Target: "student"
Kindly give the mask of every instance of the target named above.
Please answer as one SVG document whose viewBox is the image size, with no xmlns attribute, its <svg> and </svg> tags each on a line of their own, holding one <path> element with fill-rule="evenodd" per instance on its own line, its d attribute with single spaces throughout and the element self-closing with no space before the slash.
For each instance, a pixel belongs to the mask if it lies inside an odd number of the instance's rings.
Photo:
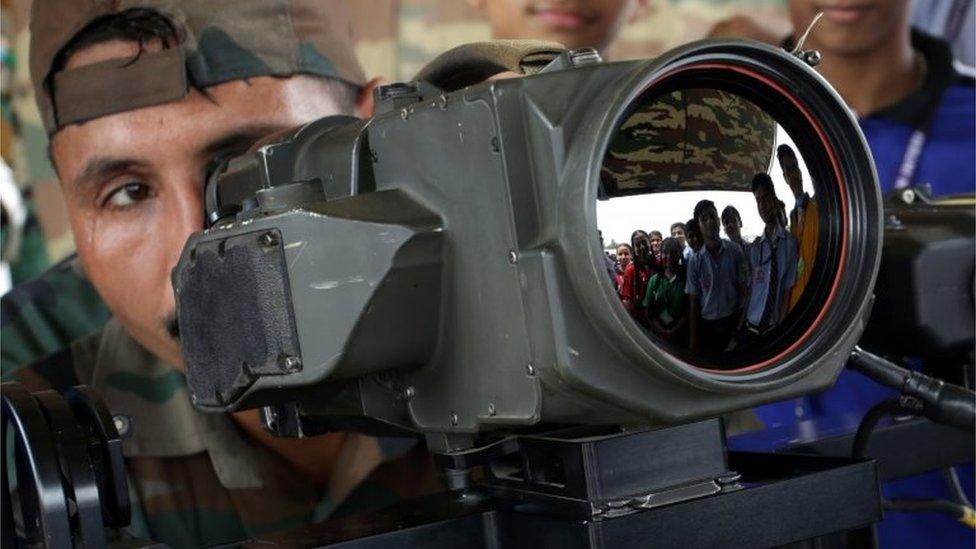
<svg viewBox="0 0 976 549">
<path fill-rule="evenodd" d="M 633 257 L 631 262 L 624 271 L 620 289 L 620 294 L 623 305 L 636 320 L 642 321 L 643 317 L 641 310 L 641 301 L 646 290 L 646 286 L 650 278 L 654 273 L 654 265 L 650 250 L 650 243 L 646 232 L 638 230 L 632 234 L 633 250 Z"/>
<path fill-rule="evenodd" d="M 676 345 L 687 346 L 688 305 L 685 292 L 686 278 L 686 267 L 681 243 L 675 237 L 669 237 L 662 242 L 663 269 L 651 277 L 642 303 L 649 328 L 658 336 Z"/>
<path fill-rule="evenodd" d="M 733 333 L 741 326 L 744 312 L 738 308 L 747 294 L 747 267 L 745 259 L 739 247 L 728 240 L 719 238 L 719 226 L 718 213 L 712 201 L 703 199 L 695 206 L 694 217 L 701 229 L 704 245 L 700 252 L 693 255 L 687 270 L 686 292 L 689 296 L 690 340 L 690 349 L 713 353 L 725 350 Z"/>
<path fill-rule="evenodd" d="M 765 172 L 754 175 L 752 186 L 759 214 L 765 224 L 763 233 L 747 250 L 750 267 L 750 292 L 747 313 L 746 329 L 748 334 L 761 335 L 773 328 L 784 318 L 788 308 L 788 296 L 796 280 L 797 260 L 797 244 L 792 234 L 786 231 L 781 222 L 779 201 L 771 178 Z"/>
<path fill-rule="evenodd" d="M 800 299 L 810 277 L 811 268 L 817 251 L 819 224 L 819 216 L 817 200 L 804 191 L 801 171 L 794 151 L 789 145 L 781 144 L 777 150 L 777 156 L 784 177 L 794 197 L 795 205 L 789 216 L 789 229 L 797 243 L 799 250 L 799 256 L 797 262 L 796 282 L 791 290 L 788 301 L 788 307 L 792 308 Z"/>
<path fill-rule="evenodd" d="M 700 252 L 704 244 L 702 235 L 698 221 L 695 219 L 691 219 L 685 223 L 687 248 L 684 250 L 690 250 L 690 253 L 683 250 L 683 254 L 688 258 L 692 255 L 696 254 Z"/>
<path fill-rule="evenodd" d="M 616 253 L 616 258 L 615 281 L 618 294 L 619 294 L 623 283 L 623 275 L 627 268 L 632 262 L 633 251 L 631 246 L 625 243 L 618 246 Z"/>
<path fill-rule="evenodd" d="M 602 51 L 610 46 L 617 36 L 623 24 L 637 17 L 647 0 L 579 0 L 571 2 L 539 2 L 524 0 L 469 0 L 470 4 L 485 11 L 495 39 L 540 39 L 558 42 L 570 49 L 592 47 Z"/>
<path fill-rule="evenodd" d="M 683 253 L 686 264 L 690 261 L 691 256 L 693 252 L 692 248 L 688 245 L 686 237 L 686 224 L 682 222 L 676 222 L 671 225 L 670 230 L 671 236 L 677 238 L 683 247 Z"/>
<path fill-rule="evenodd" d="M 743 239 L 741 235 L 742 222 L 741 217 L 737 209 L 733 205 L 728 205 L 723 210 L 721 216 L 721 221 L 723 229 L 728 239 L 739 246 L 741 250 L 745 253 L 747 244 Z"/>
<path fill-rule="evenodd" d="M 649 238 L 651 247 L 651 252 L 657 267 L 663 267 L 664 259 L 662 253 L 662 246 L 663 236 L 661 232 L 653 229 L 649 234 Z"/>
</svg>

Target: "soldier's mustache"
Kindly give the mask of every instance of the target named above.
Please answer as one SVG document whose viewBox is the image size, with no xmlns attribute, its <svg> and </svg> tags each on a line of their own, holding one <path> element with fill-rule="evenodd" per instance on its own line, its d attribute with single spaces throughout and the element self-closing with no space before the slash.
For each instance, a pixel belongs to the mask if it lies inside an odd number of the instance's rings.
<svg viewBox="0 0 976 549">
<path fill-rule="evenodd" d="M 163 320 L 165 329 L 170 336 L 174 339 L 179 340 L 180 335 L 178 322 L 175 311 L 166 315 Z"/>
</svg>

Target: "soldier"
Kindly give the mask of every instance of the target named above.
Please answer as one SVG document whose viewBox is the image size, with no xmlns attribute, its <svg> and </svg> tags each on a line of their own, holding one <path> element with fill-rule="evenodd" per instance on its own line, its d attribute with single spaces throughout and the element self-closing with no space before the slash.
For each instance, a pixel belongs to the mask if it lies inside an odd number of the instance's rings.
<svg viewBox="0 0 976 549">
<path fill-rule="evenodd" d="M 429 460 L 408 442 L 339 433 L 303 440 L 275 439 L 261 429 L 255 410 L 233 414 L 202 414 L 190 406 L 174 319 L 174 300 L 169 277 L 188 235 L 203 228 L 203 176 L 214 159 L 244 151 L 262 136 L 333 114 L 370 115 L 376 79 L 367 81 L 351 50 L 345 2 L 291 0 L 270 4 L 262 0 L 241 0 L 219 10 L 209 3 L 195 1 L 140 2 L 140 7 L 92 0 L 37 0 L 32 7 L 30 71 L 43 120 L 51 138 L 50 153 L 61 182 L 82 267 L 113 315 L 104 329 L 71 344 L 30 367 L 5 368 L 4 379 L 17 378 L 34 391 L 85 383 L 96 387 L 120 422 L 134 502 L 130 533 L 175 547 L 219 544 L 328 517 L 341 505 L 349 511 L 387 504 L 395 498 L 437 489 L 425 472 Z M 42 281 L 21 295 L 22 301 L 4 300 L 3 347 L 20 346 L 32 336 L 31 320 L 44 324 L 44 303 L 54 291 L 72 289 Z M 396 479 L 384 488 L 375 479 Z M 55 328 L 72 323 L 59 318 Z"/>
<path fill-rule="evenodd" d="M 469 0 L 470 4 L 485 11 L 491 25 L 492 37 L 498 39 L 542 39 L 560 43 L 571 49 L 591 47 L 603 52 L 615 40 L 622 25 L 635 17 L 646 4 L 646 0 L 616 0 L 594 1 L 578 0 L 570 2 L 545 2 L 522 0 Z"/>
</svg>

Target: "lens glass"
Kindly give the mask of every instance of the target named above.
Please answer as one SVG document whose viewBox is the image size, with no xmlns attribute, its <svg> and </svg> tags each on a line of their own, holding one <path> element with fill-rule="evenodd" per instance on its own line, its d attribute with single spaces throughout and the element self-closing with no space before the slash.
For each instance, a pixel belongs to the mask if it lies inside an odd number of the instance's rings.
<svg viewBox="0 0 976 549">
<path fill-rule="evenodd" d="M 811 323 L 827 291 L 812 292 L 811 273 L 821 280 L 830 279 L 830 265 L 817 265 L 822 212 L 818 207 L 818 191 L 804 158 L 811 156 L 796 143 L 809 143 L 808 135 L 795 140 L 786 128 L 806 127 L 784 114 L 776 115 L 739 93 L 703 87 L 687 87 L 643 96 L 619 124 L 607 150 L 602 167 L 597 214 L 608 279 L 626 313 L 655 345 L 693 365 L 712 370 L 747 371 L 788 348 Z"/>
</svg>

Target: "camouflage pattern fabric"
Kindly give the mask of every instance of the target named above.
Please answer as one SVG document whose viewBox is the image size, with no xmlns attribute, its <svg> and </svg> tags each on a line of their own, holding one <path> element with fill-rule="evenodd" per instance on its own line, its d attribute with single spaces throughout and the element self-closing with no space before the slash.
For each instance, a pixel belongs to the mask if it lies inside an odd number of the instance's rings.
<svg viewBox="0 0 976 549">
<path fill-rule="evenodd" d="M 756 105 L 736 95 L 718 90 L 688 89 L 677 91 L 652 99 L 623 122 L 608 149 L 601 172 L 601 180 L 607 194 L 613 196 L 654 192 L 704 190 L 742 190 L 750 192 L 753 174 L 767 172 L 773 157 L 776 133 L 776 121 Z"/>
<path fill-rule="evenodd" d="M 277 455 L 247 435 L 229 414 L 204 414 L 193 408 L 183 374 L 160 361 L 132 340 L 116 321 L 110 320 L 104 329 L 32 365 L 5 371 L 3 379 L 21 381 L 31 392 L 50 388 L 61 391 L 80 382 L 94 387 L 101 394 L 114 417 L 122 424 L 123 444 L 133 506 L 132 521 L 126 531 L 130 536 L 162 542 L 171 547 L 195 547 L 227 543 L 340 515 L 374 510 L 403 498 L 418 496 L 441 489 L 422 446 L 411 439 L 380 439 L 357 434 L 344 434 L 334 475 L 323 489 L 317 487 Z"/>
<path fill-rule="evenodd" d="M 66 348 L 74 341 L 89 335 L 103 327 L 110 317 L 109 311 L 81 270 L 75 257 L 71 256 L 35 278 L 14 288 L 0 299 L 0 370 L 5 376 L 16 367 L 34 362 Z"/>
</svg>

